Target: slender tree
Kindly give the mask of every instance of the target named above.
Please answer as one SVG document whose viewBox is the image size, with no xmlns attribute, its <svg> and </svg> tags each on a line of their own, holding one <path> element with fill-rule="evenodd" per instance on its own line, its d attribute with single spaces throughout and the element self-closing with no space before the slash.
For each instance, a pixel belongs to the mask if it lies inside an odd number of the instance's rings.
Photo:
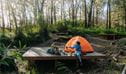
<svg viewBox="0 0 126 74">
<path fill-rule="evenodd" d="M 110 5 L 111 0 L 108 0 L 107 3 L 107 16 L 106 25 L 106 29 L 111 29 L 111 3 Z"/>
<path fill-rule="evenodd" d="M 72 0 L 72 17 L 73 25 L 75 25 L 75 16 L 74 15 L 75 11 L 74 6 L 75 8 L 74 4 L 74 0 Z"/>
<path fill-rule="evenodd" d="M 54 4 L 53 0 L 51 0 L 51 13 L 50 11 L 51 15 L 51 24 L 53 24 L 53 11 L 54 7 L 53 9 L 54 5 L 52 4 Z"/>
<path fill-rule="evenodd" d="M 91 27 L 92 23 L 92 10 L 94 2 L 94 0 L 91 0 L 91 4 L 89 13 L 88 18 L 88 27 Z"/>
<path fill-rule="evenodd" d="M 56 7 L 54 3 L 54 22 L 55 24 L 57 20 L 56 13 Z"/>
<path fill-rule="evenodd" d="M 86 28 L 88 24 L 87 23 L 87 4 L 86 0 L 84 0 L 84 4 L 85 12 L 85 26 Z"/>
<path fill-rule="evenodd" d="M 95 7 L 96 6 L 93 6 L 92 13 L 92 27 L 94 27 L 95 21 L 95 9 L 94 11 Z"/>
<path fill-rule="evenodd" d="M 111 0 L 108 0 L 108 4 L 109 14 L 108 12 L 109 18 L 109 29 L 111 29 Z"/>
<path fill-rule="evenodd" d="M 109 26 L 108 22 L 109 18 L 108 19 L 109 15 L 108 17 L 109 11 L 108 2 L 107 4 L 107 11 L 106 16 L 107 14 L 106 23 L 106 29 L 108 29 L 108 24 Z"/>
</svg>

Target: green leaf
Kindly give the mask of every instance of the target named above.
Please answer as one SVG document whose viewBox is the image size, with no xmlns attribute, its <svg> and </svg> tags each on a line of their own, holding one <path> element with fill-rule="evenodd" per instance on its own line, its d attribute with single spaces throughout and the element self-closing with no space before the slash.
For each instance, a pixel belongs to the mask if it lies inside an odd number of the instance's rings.
<svg viewBox="0 0 126 74">
<path fill-rule="evenodd" d="M 9 66 L 8 62 L 4 60 L 0 60 L 0 64 L 3 65 Z"/>
</svg>

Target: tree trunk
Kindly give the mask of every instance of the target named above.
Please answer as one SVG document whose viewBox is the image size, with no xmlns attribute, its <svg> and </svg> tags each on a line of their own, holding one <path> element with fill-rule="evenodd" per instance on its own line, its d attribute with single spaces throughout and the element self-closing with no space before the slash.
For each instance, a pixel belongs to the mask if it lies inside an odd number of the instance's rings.
<svg viewBox="0 0 126 74">
<path fill-rule="evenodd" d="M 56 6 L 54 4 L 54 23 L 56 23 Z"/>
<path fill-rule="evenodd" d="M 43 25 L 45 23 L 44 20 L 44 10 L 43 12 L 45 0 L 42 0 L 41 5 L 41 13 Z"/>
<path fill-rule="evenodd" d="M 95 24 L 98 24 L 98 18 L 99 12 L 97 7 L 96 10 L 96 19 Z"/>
<path fill-rule="evenodd" d="M 36 22 L 38 19 L 37 20 L 38 16 L 38 0 L 34 0 L 34 24 L 37 24 L 37 22 Z"/>
<path fill-rule="evenodd" d="M 63 5 L 62 0 L 61 1 L 61 21 L 63 18 L 63 11 L 62 8 L 63 10 Z"/>
<path fill-rule="evenodd" d="M 76 3 L 75 7 L 76 5 L 75 10 L 75 14 L 74 12 L 75 20 L 75 24 L 77 24 L 77 20 L 78 8 L 77 0 L 74 1 L 76 2 L 75 5 Z"/>
<path fill-rule="evenodd" d="M 106 24 L 106 29 L 108 29 L 108 25 L 110 24 L 108 24 L 109 18 L 108 19 L 109 15 L 108 16 L 109 12 L 109 7 L 107 2 L 107 13 Z"/>
<path fill-rule="evenodd" d="M 53 0 L 51 0 L 51 24 L 53 24 Z"/>
<path fill-rule="evenodd" d="M 94 5 L 92 10 L 93 12 L 92 16 L 93 14 L 92 18 L 93 16 L 92 21 L 92 27 L 94 27 L 95 23 L 94 21 L 95 17 L 94 15 L 95 11 L 94 10 L 95 8 Z"/>
<path fill-rule="evenodd" d="M 84 4 L 85 12 L 85 27 L 87 27 L 87 5 L 86 0 L 84 0 Z"/>
<path fill-rule="evenodd" d="M 74 5 L 74 0 L 72 0 L 72 21 L 74 26 L 75 24 L 75 19 L 74 12 L 75 14 Z"/>
<path fill-rule="evenodd" d="M 27 16 L 26 11 L 26 1 L 24 0 L 23 1 L 22 10 L 24 11 L 22 12 L 23 16 L 21 20 L 23 20 L 21 25 L 20 25 L 22 28 L 22 25 L 26 25 L 27 21 L 26 22 L 27 18 L 26 14 Z"/>
<path fill-rule="evenodd" d="M 91 0 L 90 13 L 89 11 L 88 20 L 88 27 L 91 27 L 92 23 L 92 11 L 94 0 Z"/>
<path fill-rule="evenodd" d="M 111 29 L 111 0 L 108 0 L 109 12 L 109 29 Z"/>
<path fill-rule="evenodd" d="M 62 4 L 63 8 L 62 7 L 63 15 L 63 19 L 65 22 L 66 19 L 64 7 L 64 0 L 62 0 Z"/>
<path fill-rule="evenodd" d="M 78 0 L 75 0 L 76 3 L 74 4 L 76 4 L 75 9 L 75 24 L 77 24 L 78 17 L 79 5 Z"/>
<path fill-rule="evenodd" d="M 45 9 L 47 10 L 46 13 L 46 15 L 47 23 L 50 24 L 50 17 L 49 12 L 49 8 Z"/>
<path fill-rule="evenodd" d="M 81 11 L 82 9 L 80 6 L 80 21 L 82 17 L 81 18 L 82 12 Z"/>
<path fill-rule="evenodd" d="M 71 11 L 69 6 L 69 19 L 71 19 Z"/>
</svg>

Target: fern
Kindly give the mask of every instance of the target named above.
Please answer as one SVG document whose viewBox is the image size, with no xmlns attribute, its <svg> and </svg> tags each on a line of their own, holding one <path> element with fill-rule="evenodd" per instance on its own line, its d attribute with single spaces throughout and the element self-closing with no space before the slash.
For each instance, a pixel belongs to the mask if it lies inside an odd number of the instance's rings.
<svg viewBox="0 0 126 74">
<path fill-rule="evenodd" d="M 1 61 L 0 59 L 0 65 L 4 65 L 9 66 L 9 64 L 6 60 L 2 59 Z"/>
<path fill-rule="evenodd" d="M 72 72 L 67 66 L 66 67 L 64 63 L 56 61 L 56 66 L 55 64 L 56 70 L 56 74 L 72 74 Z"/>
<path fill-rule="evenodd" d="M 15 65 L 14 58 L 8 55 L 8 50 L 9 52 L 8 48 L 9 49 L 13 42 L 13 40 L 8 46 L 4 45 L 6 44 L 0 43 L 0 67 L 2 68 L 1 71 L 10 71 L 15 70 Z"/>
</svg>

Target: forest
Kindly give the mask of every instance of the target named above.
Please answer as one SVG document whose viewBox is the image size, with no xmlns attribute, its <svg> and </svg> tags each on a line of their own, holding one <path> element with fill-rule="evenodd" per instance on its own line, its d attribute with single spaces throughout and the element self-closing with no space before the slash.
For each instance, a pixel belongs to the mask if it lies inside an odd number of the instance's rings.
<svg viewBox="0 0 126 74">
<path fill-rule="evenodd" d="M 18 61 L 22 61 L 25 63 L 22 63 L 27 65 L 26 62 L 22 56 L 22 54 L 26 51 L 28 47 L 43 43 L 52 38 L 50 35 L 59 33 L 68 34 L 65 36 L 74 36 L 78 35 L 83 36 L 87 35 L 87 34 L 92 36 L 109 35 L 118 35 L 125 36 L 126 38 L 126 0 L 0 0 L 0 74 L 8 69 L 10 69 L 7 71 L 11 71 L 12 68 L 15 69 L 15 65 L 14 61 L 15 57 Z M 8 50 L 10 49 L 16 49 L 14 50 Z M 10 53 L 7 52 L 9 51 Z M 30 74 L 32 73 L 27 73 Z"/>
</svg>

